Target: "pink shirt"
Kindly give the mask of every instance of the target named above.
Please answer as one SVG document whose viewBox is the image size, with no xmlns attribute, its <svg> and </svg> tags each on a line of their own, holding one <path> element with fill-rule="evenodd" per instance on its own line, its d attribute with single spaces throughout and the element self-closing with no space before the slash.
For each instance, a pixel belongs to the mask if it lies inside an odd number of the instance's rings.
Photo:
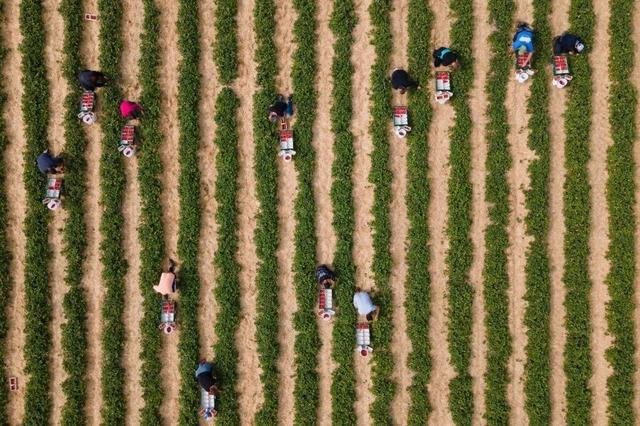
<svg viewBox="0 0 640 426">
<path fill-rule="evenodd" d="M 134 102 L 133 102 L 125 100 L 121 102 L 120 107 L 120 112 L 122 117 L 128 117 L 131 115 L 140 108 L 138 104 Z"/>
</svg>

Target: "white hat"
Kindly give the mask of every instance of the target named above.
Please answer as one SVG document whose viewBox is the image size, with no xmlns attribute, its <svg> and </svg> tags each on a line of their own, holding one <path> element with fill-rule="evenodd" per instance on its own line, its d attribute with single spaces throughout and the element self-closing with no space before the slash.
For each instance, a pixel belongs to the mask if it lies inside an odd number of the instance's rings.
<svg viewBox="0 0 640 426">
<path fill-rule="evenodd" d="M 585 46 L 582 42 L 578 41 L 577 41 L 575 45 L 575 48 L 577 52 L 582 52 L 583 49 L 584 51 Z"/>
</svg>

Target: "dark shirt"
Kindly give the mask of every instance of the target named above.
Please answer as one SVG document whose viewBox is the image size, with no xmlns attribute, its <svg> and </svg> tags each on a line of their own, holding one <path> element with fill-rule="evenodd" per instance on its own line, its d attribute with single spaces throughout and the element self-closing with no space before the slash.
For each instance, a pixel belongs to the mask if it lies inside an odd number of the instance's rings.
<svg viewBox="0 0 640 426">
<path fill-rule="evenodd" d="M 417 84 L 415 81 L 411 80 L 409 75 L 406 70 L 401 69 L 397 69 L 393 71 L 391 77 L 391 81 L 393 89 L 399 89 L 417 86 Z"/>
<path fill-rule="evenodd" d="M 442 47 L 433 52 L 434 66 L 437 67 L 442 65 L 447 66 L 451 65 L 459 59 L 459 55 L 455 52 L 448 48 Z"/>
<path fill-rule="evenodd" d="M 274 113 L 279 117 L 283 117 L 287 109 L 287 105 L 285 102 L 277 101 L 276 103 L 272 105 L 269 109 L 269 114 Z"/>
<path fill-rule="evenodd" d="M 79 72 L 77 76 L 78 80 L 84 89 L 94 91 L 96 88 L 105 86 L 107 81 L 106 77 L 101 72 L 86 70 L 82 70 L 84 71 Z"/>
<path fill-rule="evenodd" d="M 334 279 L 334 275 L 332 271 L 326 266 L 324 265 L 320 265 L 316 270 L 316 279 L 319 284 L 322 284 L 325 280 L 329 279 L 332 280 Z"/>
<path fill-rule="evenodd" d="M 213 377 L 212 373 L 210 372 L 204 372 L 197 376 L 198 385 L 199 384 L 204 390 L 209 391 L 212 386 L 217 385 L 217 379 Z"/>
<path fill-rule="evenodd" d="M 38 156 L 36 162 L 39 170 L 43 173 L 50 173 L 54 172 L 55 167 L 59 166 L 59 165 L 63 164 L 62 158 L 58 157 L 52 157 L 48 152 L 44 152 Z"/>
<path fill-rule="evenodd" d="M 578 42 L 582 42 L 580 38 L 572 34 L 566 33 L 554 39 L 554 54 L 559 55 L 559 54 L 578 53 L 578 52 L 575 46 Z"/>
</svg>

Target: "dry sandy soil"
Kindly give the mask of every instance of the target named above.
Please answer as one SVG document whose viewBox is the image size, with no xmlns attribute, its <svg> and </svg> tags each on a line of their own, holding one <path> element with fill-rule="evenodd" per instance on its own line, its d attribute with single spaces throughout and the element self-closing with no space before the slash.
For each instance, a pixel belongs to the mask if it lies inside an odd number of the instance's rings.
<svg viewBox="0 0 640 426">
<path fill-rule="evenodd" d="M 255 36 L 252 31 L 254 0 L 239 0 L 239 78 L 231 85 L 239 96 L 239 247 L 241 316 L 236 342 L 241 366 L 237 386 L 242 424 L 251 424 L 263 399 L 256 343 L 256 255 L 253 237 L 259 206 L 255 191 L 253 131 L 252 124 L 253 95 L 256 89 Z M 8 417 L 10 424 L 20 424 L 24 415 L 23 349 L 24 345 L 24 272 L 25 240 L 21 227 L 25 214 L 25 190 L 22 182 L 24 141 L 19 68 L 21 38 L 18 23 L 18 0 L 7 0 L 3 9 L 6 20 L 1 30 L 8 56 L 2 73 L 8 100 L 4 115 L 10 143 L 4 155 L 7 179 L 4 195 L 8 201 L 8 234 L 12 258 L 13 289 L 8 309 L 9 327 L 5 364 L 9 375 L 18 377 L 21 388 L 9 396 Z M 593 281 L 592 304 L 593 418 L 595 424 L 606 424 L 606 381 L 611 372 L 603 355 L 612 340 L 607 336 L 605 319 L 607 259 L 606 150 L 610 143 L 607 100 L 608 2 L 595 0 L 596 34 L 591 62 L 595 84 L 590 170 L 593 206 L 590 273 Z M 452 106 L 434 104 L 428 158 L 431 197 L 429 210 L 431 297 L 430 329 L 432 372 L 429 388 L 432 410 L 430 424 L 439 426 L 453 423 L 448 404 L 449 382 L 454 375 L 447 346 L 447 301 L 446 238 L 449 155 L 448 131 L 456 118 Z M 513 354 L 509 366 L 511 381 L 508 389 L 512 424 L 527 424 L 523 393 L 526 335 L 524 324 L 525 258 L 528 242 L 523 221 L 526 214 L 524 195 L 529 183 L 528 165 L 534 155 L 528 147 L 528 86 L 510 81 L 507 94 L 509 141 L 514 163 L 510 172 L 509 293 Z M 203 98 L 200 108 L 201 148 L 200 152 L 202 227 L 199 264 L 201 283 L 200 329 L 202 357 L 212 358 L 217 308 L 213 293 L 217 277 L 212 263 L 217 243 L 214 163 L 215 99 L 220 89 L 211 49 L 215 35 L 214 2 L 200 0 L 201 65 Z M 369 131 L 370 70 L 376 55 L 369 41 L 371 26 L 368 11 L 371 0 L 357 0 L 352 61 L 354 65 L 352 131 L 354 136 L 355 164 L 353 176 L 355 211 L 354 255 L 357 285 L 371 291 L 373 189 L 368 180 L 372 143 Z M 475 254 L 469 279 L 476 290 L 474 300 L 471 368 L 475 408 L 473 424 L 483 424 L 486 353 L 483 294 L 484 232 L 488 222 L 488 205 L 484 199 L 486 168 L 486 96 L 484 88 L 489 67 L 489 55 L 476 57 L 474 86 L 469 98 L 473 118 L 472 143 L 473 226 L 470 234 Z M 551 89 L 550 115 L 551 135 L 550 226 L 548 246 L 551 263 L 551 362 L 552 422 L 559 425 L 565 421 L 563 346 L 566 338 L 564 327 L 563 247 L 564 123 L 562 115 L 566 102 L 566 92 Z M 331 187 L 332 139 L 329 112 L 331 106 L 333 38 L 329 25 L 333 2 L 319 0 L 317 10 L 318 108 L 313 141 L 317 163 L 314 182 L 319 262 L 331 263 L 336 243 L 330 194 Z M 390 167 L 392 171 L 391 246 L 394 321 L 393 352 L 398 393 L 390 409 L 397 424 L 406 424 L 411 374 L 406 362 L 411 346 L 406 334 L 405 302 L 407 214 L 405 199 L 407 188 L 406 143 L 391 143 Z M 163 142 L 160 151 L 164 169 L 161 201 L 167 255 L 177 259 L 178 181 L 180 166 L 175 160 L 178 144 L 177 100 L 179 51 L 176 36 L 177 2 L 158 2 L 161 14 L 160 38 Z M 278 250 L 281 354 L 278 364 L 280 379 L 280 424 L 293 424 L 295 365 L 293 315 L 297 309 L 292 269 L 296 172 L 292 164 L 279 163 L 279 246 Z M 137 233 L 140 209 L 136 159 L 126 162 L 127 192 L 122 208 L 125 218 L 124 252 L 130 264 L 125 281 L 127 296 L 125 308 L 126 337 L 124 359 L 128 424 L 137 425 L 144 398 L 138 385 L 141 295 L 138 280 L 140 246 Z M 87 417 L 90 425 L 100 424 L 101 300 L 99 173 L 96 162 L 89 162 L 85 215 L 88 244 L 83 274 L 88 306 L 88 359 L 89 363 Z M 50 355 L 52 380 L 53 424 L 58 422 L 65 397 L 60 388 L 65 376 L 61 363 L 60 326 L 64 321 L 61 302 L 67 289 L 64 283 L 65 259 L 61 250 L 65 213 L 57 213 L 50 225 L 53 348 Z M 53 152 L 64 150 L 62 102 L 69 89 L 61 76 L 62 20 L 57 9 L 61 0 L 44 1 L 47 48 L 45 54 L 50 88 L 49 138 Z M 137 76 L 143 9 L 134 0 L 124 0 L 122 89 L 127 98 L 136 99 L 140 94 Z M 292 92 L 291 71 L 295 44 L 292 27 L 297 16 L 291 0 L 276 2 L 278 64 L 277 89 L 286 95 Z M 324 426 L 331 423 L 331 323 L 318 321 L 322 346 L 318 352 L 320 399 L 318 422 Z M 354 357 L 357 400 L 353 402 L 359 425 L 370 425 L 371 366 L 364 358 Z M 394 0 L 391 16 L 394 48 L 391 65 L 406 68 L 408 0 Z M 434 20 L 433 46 L 447 46 L 453 18 L 446 4 L 439 0 L 429 0 Z M 178 383 L 178 332 L 164 339 L 162 378 L 164 383 Z M 485 1 L 475 0 L 474 50 L 482 52 L 492 30 Z M 98 23 L 86 23 L 81 55 L 88 68 L 97 68 Z M 558 34 L 567 28 L 569 0 L 552 0 L 551 30 Z M 167 386 L 162 411 L 166 424 L 177 424 L 178 386 Z M 87 159 L 100 157 L 100 126 L 87 127 Z M 517 0 L 516 19 L 531 21 L 533 12 L 531 0 Z M 640 46 L 640 13 L 636 13 L 635 40 Z M 98 0 L 86 0 L 85 11 L 95 12 Z M 632 77 L 640 89 L 639 66 Z M 640 412 L 640 398 L 635 399 L 636 412 Z M 394 104 L 404 100 L 394 92 Z M 640 148 L 636 147 L 636 161 L 640 162 Z M 424 89 L 432 96 L 431 83 Z"/>
</svg>

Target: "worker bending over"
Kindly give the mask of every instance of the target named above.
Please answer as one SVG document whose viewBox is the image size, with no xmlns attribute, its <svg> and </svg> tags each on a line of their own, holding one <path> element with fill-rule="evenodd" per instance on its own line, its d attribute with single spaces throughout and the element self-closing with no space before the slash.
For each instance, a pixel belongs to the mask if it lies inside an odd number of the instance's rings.
<svg viewBox="0 0 640 426">
<path fill-rule="evenodd" d="M 218 395 L 220 391 L 219 386 L 219 382 L 217 377 L 214 373 L 212 364 L 208 363 L 204 360 L 201 360 L 196 371 L 195 375 L 199 386 L 210 394 L 214 395 Z"/>
<path fill-rule="evenodd" d="M 523 66 L 531 65 L 530 64 L 534 49 L 533 43 L 534 37 L 533 29 L 525 23 L 521 23 L 516 27 L 516 32 L 513 38 L 512 48 L 513 52 L 517 55 L 526 55 L 526 61 Z"/>
<path fill-rule="evenodd" d="M 324 288 L 333 288 L 335 283 L 335 275 L 333 271 L 326 265 L 321 265 L 316 268 L 315 274 L 317 283 Z"/>
<path fill-rule="evenodd" d="M 284 96 L 279 94 L 276 99 L 275 103 L 270 106 L 268 110 L 268 118 L 270 122 L 275 123 L 277 120 L 285 117 L 290 118 L 293 114 L 293 97 L 291 94 L 285 102 Z"/>
<path fill-rule="evenodd" d="M 108 79 L 103 73 L 96 71 L 87 70 L 83 70 L 77 74 L 77 78 L 82 87 L 86 90 L 91 91 L 95 91 L 98 87 L 103 87 L 108 84 Z"/>
<path fill-rule="evenodd" d="M 568 54 L 572 55 L 581 53 L 585 47 L 584 42 L 577 36 L 566 32 L 561 35 L 555 38 L 554 37 L 553 51 L 554 55 Z"/>
<path fill-rule="evenodd" d="M 391 77 L 392 88 L 395 90 L 399 90 L 401 94 L 404 94 L 408 88 L 414 87 L 415 88 L 419 88 L 419 83 L 411 79 L 407 71 L 399 68 L 395 68 L 392 72 Z"/>
<path fill-rule="evenodd" d="M 434 67 L 436 68 L 443 67 L 447 67 L 451 70 L 455 70 L 459 68 L 460 64 L 459 61 L 460 57 L 458 53 L 447 47 L 441 47 L 433 51 Z"/>
<path fill-rule="evenodd" d="M 37 157 L 36 162 L 38 168 L 41 173 L 46 174 L 56 174 L 63 173 L 64 169 L 64 162 L 62 157 L 54 157 L 49 154 L 48 150 L 45 150 Z"/>
<path fill-rule="evenodd" d="M 356 292 L 353 297 L 353 306 L 357 309 L 358 315 L 366 317 L 367 321 L 371 322 L 376 319 L 379 313 L 379 307 L 373 304 L 369 293 L 363 291 L 358 287 L 356 287 Z"/>
</svg>

